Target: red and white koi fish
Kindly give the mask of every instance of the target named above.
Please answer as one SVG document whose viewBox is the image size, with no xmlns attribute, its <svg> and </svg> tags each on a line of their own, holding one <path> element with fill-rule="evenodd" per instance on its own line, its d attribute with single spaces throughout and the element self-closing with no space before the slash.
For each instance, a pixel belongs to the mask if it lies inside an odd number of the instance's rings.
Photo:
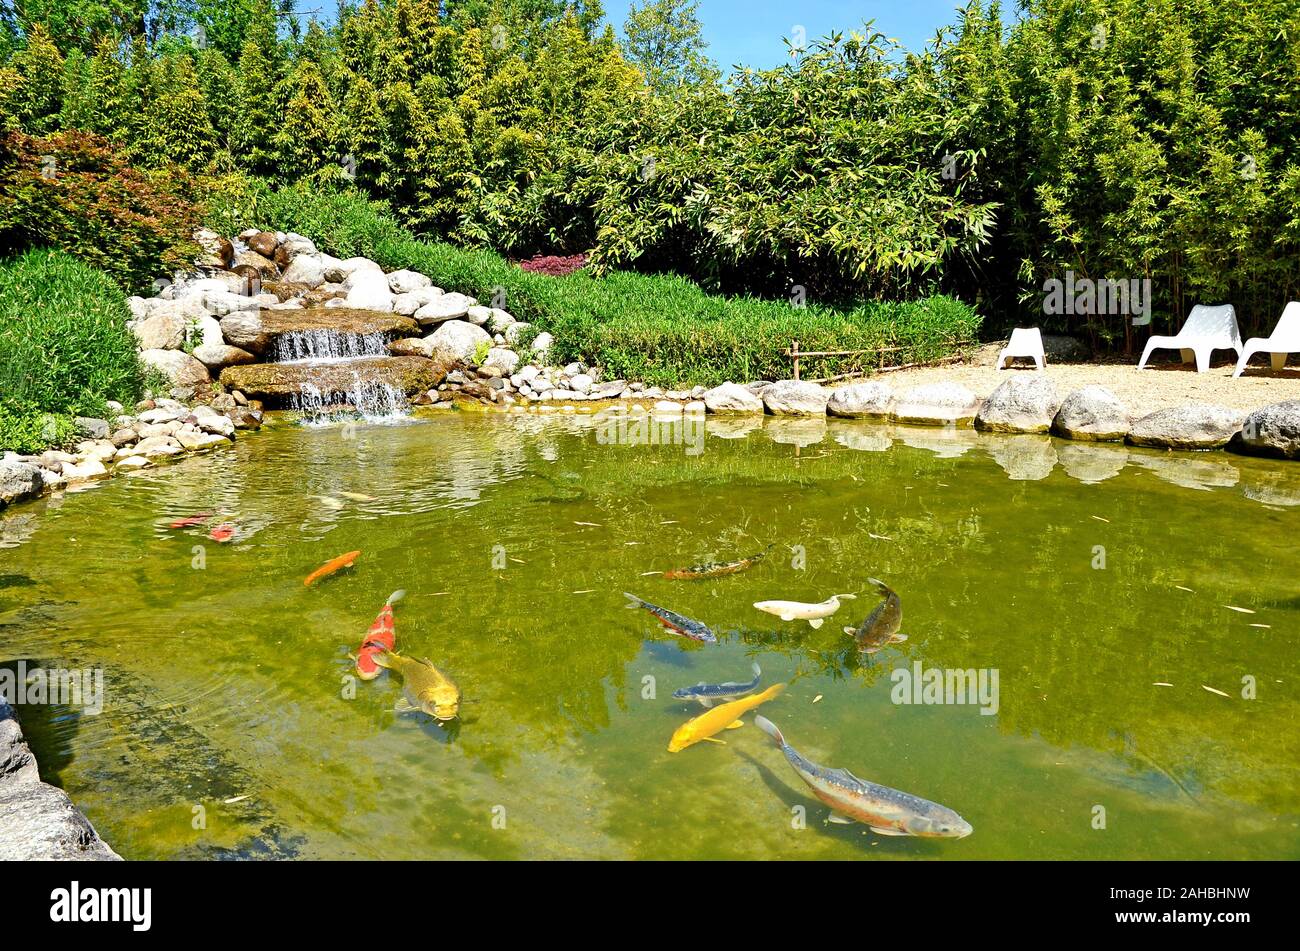
<svg viewBox="0 0 1300 951">
<path fill-rule="evenodd" d="M 392 606 L 404 597 L 406 591 L 399 589 L 391 594 L 365 635 L 358 651 L 354 658 L 358 676 L 363 680 L 373 680 L 379 675 L 380 667 L 373 659 L 378 652 L 390 652 L 395 650 L 395 624 Z"/>
</svg>

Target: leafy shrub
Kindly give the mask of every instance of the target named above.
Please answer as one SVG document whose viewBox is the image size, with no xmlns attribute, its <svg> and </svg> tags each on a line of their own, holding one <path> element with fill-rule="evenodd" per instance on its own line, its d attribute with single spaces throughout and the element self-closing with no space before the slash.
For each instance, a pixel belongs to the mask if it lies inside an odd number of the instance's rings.
<svg viewBox="0 0 1300 951">
<path fill-rule="evenodd" d="M 0 390 L 5 420 L 0 448 L 27 447 L 46 430 L 42 416 L 100 415 L 108 398 L 129 403 L 137 398 L 145 381 L 133 337 L 125 325 L 130 313 L 123 293 L 110 278 L 62 252 L 53 250 L 31 250 L 16 258 L 0 261 Z"/>
<path fill-rule="evenodd" d="M 5 399 L 0 399 L 0 451 L 12 451 L 24 454 L 37 454 L 48 448 L 69 445 L 75 437 L 76 429 L 73 417 L 68 414 L 45 413 L 27 404 L 21 404 Z"/>
<path fill-rule="evenodd" d="M 797 307 L 785 301 L 708 294 L 685 277 L 616 271 L 599 278 L 584 270 L 558 277 L 526 271 L 493 252 L 415 239 L 390 218 L 386 206 L 368 201 L 357 192 L 321 193 L 300 187 L 279 192 L 260 205 L 264 226 L 296 231 L 313 239 L 323 249 L 340 256 L 366 255 L 389 270 L 407 268 L 426 274 L 438 286 L 471 294 L 555 335 L 554 357 L 598 364 L 611 376 L 671 385 L 788 377 L 792 366 L 783 352 L 797 338 L 802 350 L 859 350 L 891 348 L 878 356 L 827 358 L 814 365 L 819 373 L 834 374 L 857 368 L 938 359 L 975 340 L 981 318 L 966 304 L 941 296 L 903 303 L 866 302 L 847 309 L 816 305 Z"/>
<path fill-rule="evenodd" d="M 13 132 L 0 141 L 0 242 L 13 249 L 35 245 L 59 247 L 114 277 L 122 287 L 132 290 L 146 289 L 159 274 L 184 267 L 199 251 L 191 238 L 200 218 L 198 205 L 192 198 L 196 183 L 178 168 L 148 174 L 131 167 L 120 151 L 98 136 L 68 131 L 43 138 Z"/>
</svg>

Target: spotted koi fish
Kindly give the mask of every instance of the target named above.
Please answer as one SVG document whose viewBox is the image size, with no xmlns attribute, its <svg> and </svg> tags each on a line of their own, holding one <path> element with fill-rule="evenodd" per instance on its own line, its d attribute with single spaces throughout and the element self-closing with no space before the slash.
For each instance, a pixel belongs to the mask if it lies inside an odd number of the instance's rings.
<svg viewBox="0 0 1300 951">
<path fill-rule="evenodd" d="M 634 595 L 623 592 L 629 602 L 625 607 L 632 609 L 642 608 L 654 615 L 667 630 L 690 639 L 711 644 L 717 643 L 717 637 L 708 627 L 701 623 L 666 609 L 645 601 Z"/>
<path fill-rule="evenodd" d="M 398 589 L 391 594 L 365 635 L 356 655 L 351 655 L 355 661 L 357 674 L 363 680 L 372 680 L 378 676 L 381 668 L 375 661 L 375 655 L 380 652 L 390 652 L 395 650 L 395 625 L 392 605 L 404 597 L 406 591 Z"/>
<path fill-rule="evenodd" d="M 752 556 L 729 562 L 713 562 L 694 565 L 685 568 L 672 570 L 664 572 L 662 576 L 666 579 L 676 580 L 712 578 L 733 574 L 748 569 L 762 560 L 775 545 L 769 545 L 761 552 Z"/>
</svg>

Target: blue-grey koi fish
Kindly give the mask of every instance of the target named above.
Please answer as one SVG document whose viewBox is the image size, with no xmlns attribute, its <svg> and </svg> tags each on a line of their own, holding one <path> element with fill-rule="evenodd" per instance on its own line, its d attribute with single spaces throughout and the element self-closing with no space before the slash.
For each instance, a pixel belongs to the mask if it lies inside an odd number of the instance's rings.
<svg viewBox="0 0 1300 951">
<path fill-rule="evenodd" d="M 695 700 L 708 709 L 716 701 L 736 699 L 757 689 L 761 678 L 761 670 L 757 662 L 752 665 L 754 679 L 749 682 L 727 682 L 715 684 L 700 683 L 674 691 L 673 698 L 683 700 Z"/>
<path fill-rule="evenodd" d="M 665 629 L 690 639 L 706 643 L 717 643 L 717 637 L 708 627 L 701 623 L 666 609 L 645 601 L 634 595 L 624 592 L 625 597 L 629 599 L 629 603 L 624 606 L 630 609 L 643 608 L 658 618 Z"/>
<path fill-rule="evenodd" d="M 880 835 L 943 838 L 962 838 L 972 833 L 972 826 L 951 809 L 908 793 L 859 779 L 846 770 L 823 767 L 806 759 L 789 745 L 778 728 L 763 716 L 755 715 L 755 724 L 772 738 L 795 770 L 821 801 L 831 807 L 830 821 L 835 823 L 862 822 Z"/>
</svg>

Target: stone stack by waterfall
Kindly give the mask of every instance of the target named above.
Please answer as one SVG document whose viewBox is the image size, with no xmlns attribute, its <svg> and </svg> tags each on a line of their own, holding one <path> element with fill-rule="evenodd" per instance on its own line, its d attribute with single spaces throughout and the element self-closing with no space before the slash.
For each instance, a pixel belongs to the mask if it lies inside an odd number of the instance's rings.
<svg viewBox="0 0 1300 951">
<path fill-rule="evenodd" d="M 142 350 L 142 360 L 168 377 L 177 398 L 205 398 L 224 386 L 275 407 L 297 409 L 313 419 L 344 413 L 374 419 L 404 415 L 413 394 L 423 403 L 457 366 L 502 361 L 508 352 L 512 368 L 521 360 L 511 348 L 528 328 L 503 309 L 480 306 L 475 298 L 435 287 L 429 277 L 407 269 L 388 273 L 368 258 L 338 259 L 319 251 L 311 240 L 296 234 L 253 230 L 227 240 L 207 230 L 196 235 L 204 251 L 196 272 L 162 283 L 157 298 L 131 298 L 132 328 Z M 543 334 L 533 341 L 533 350 L 545 351 L 550 336 Z"/>
</svg>

